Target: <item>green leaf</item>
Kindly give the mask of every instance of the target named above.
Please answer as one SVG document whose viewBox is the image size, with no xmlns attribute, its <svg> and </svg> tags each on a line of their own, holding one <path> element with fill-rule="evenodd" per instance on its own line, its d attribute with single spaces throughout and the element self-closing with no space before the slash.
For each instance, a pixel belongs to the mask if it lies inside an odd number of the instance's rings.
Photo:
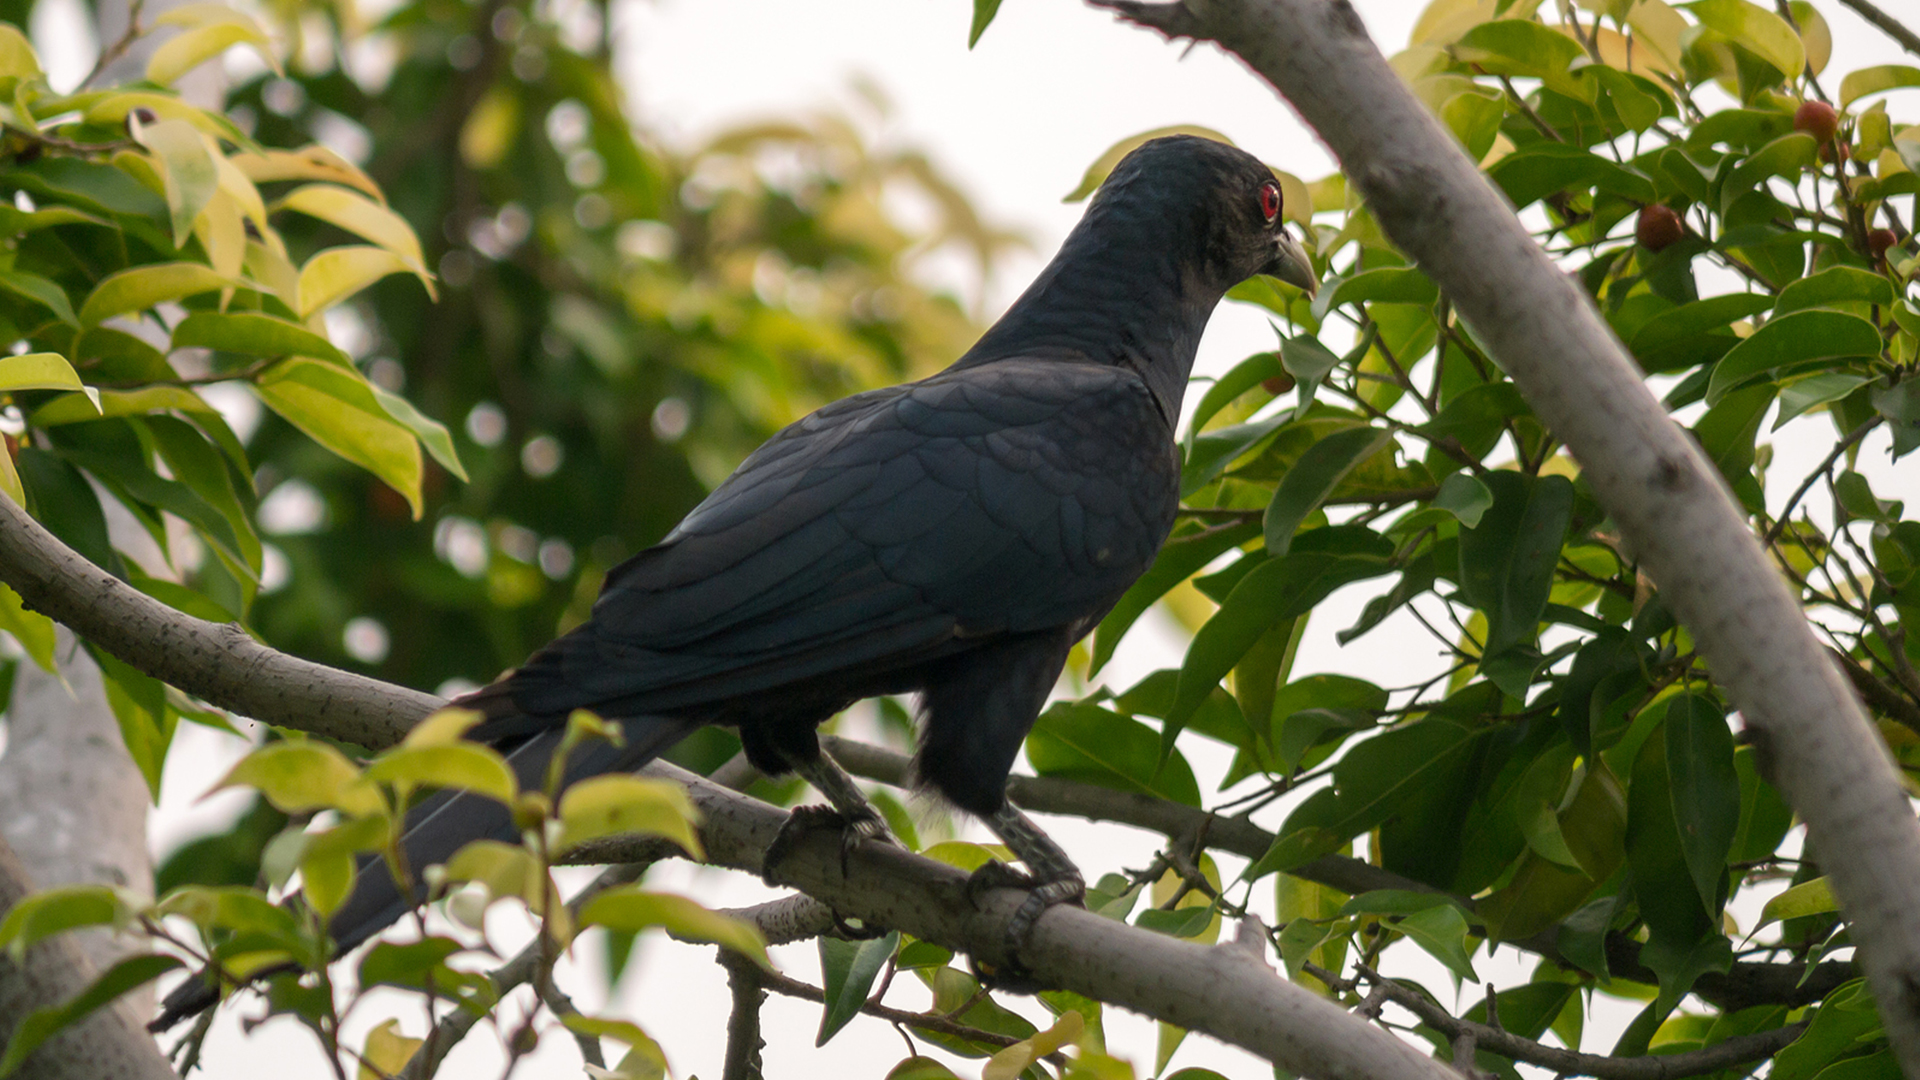
<svg viewBox="0 0 1920 1080">
<path fill-rule="evenodd" d="M 1798 131 L 1781 136 L 1757 150 L 1728 174 L 1721 186 L 1721 210 L 1724 214 L 1742 197 L 1761 187 L 1764 181 L 1775 176 L 1795 178 L 1815 163 L 1818 147 L 1813 137 Z"/>
<path fill-rule="evenodd" d="M 1554 571 L 1571 515 L 1574 495 L 1572 483 L 1562 476 L 1530 477 L 1503 469 L 1481 477 L 1495 499 L 1476 526 L 1462 529 L 1459 537 L 1461 594 L 1488 617 L 1488 629 L 1482 664 L 1532 646 L 1551 591 Z M 1513 685 L 1502 684 L 1503 691 L 1515 694 L 1525 691 L 1524 675 Z"/>
<path fill-rule="evenodd" d="M 1727 857 L 1739 822 L 1741 810 L 1740 784 L 1733 763 L 1734 743 L 1723 712 L 1705 698 L 1684 693 L 1669 700 L 1664 727 L 1672 809 L 1689 875 L 1709 911 L 1717 908 L 1727 869 Z"/>
<path fill-rule="evenodd" d="M 1447 511 L 1469 529 L 1477 526 L 1485 512 L 1493 505 L 1493 494 L 1485 484 L 1468 472 L 1462 471 L 1448 476 L 1441 484 L 1432 502 L 1434 507 Z"/>
<path fill-rule="evenodd" d="M 900 934 L 896 930 L 882 937 L 859 941 L 850 941 L 824 935 L 817 940 L 824 983 L 825 1002 L 821 1024 L 816 1040 L 816 1047 L 823 1046 L 861 1011 L 881 970 L 899 945 Z"/>
<path fill-rule="evenodd" d="M 1209 906 L 1185 906 L 1174 910 L 1151 908 L 1141 911 L 1135 919 L 1135 926 L 1154 932 L 1185 939 L 1198 938 L 1208 927 L 1215 916 Z"/>
<path fill-rule="evenodd" d="M 101 669 L 108 703 L 120 729 L 125 747 L 146 781 L 153 800 L 158 802 L 164 764 L 178 718 L 167 702 L 166 685 L 97 648 L 89 650 Z"/>
<path fill-rule="evenodd" d="M 156 85 L 168 86 L 194 68 L 219 56 L 235 44 L 252 44 L 261 57 L 274 62 L 266 33 L 237 11 L 228 18 L 191 28 L 166 41 L 153 51 L 146 68 L 146 79 Z"/>
<path fill-rule="evenodd" d="M 1796 364 L 1840 357 L 1878 357 L 1883 341 L 1872 323 L 1855 315 L 1820 309 L 1798 311 L 1771 320 L 1730 349 L 1712 371 L 1706 398 L 1709 405 L 1717 405 L 1727 394 L 1773 370 Z"/>
<path fill-rule="evenodd" d="M 43 71 L 32 46 L 25 35 L 17 27 L 0 23 L 0 77 L 31 79 L 40 75 Z"/>
<path fill-rule="evenodd" d="M 1365 271 L 1327 284 L 1314 299 L 1313 312 L 1316 318 L 1324 319 L 1328 313 L 1342 304 L 1376 302 L 1406 303 L 1429 306 L 1438 300 L 1438 287 L 1426 274 L 1414 268 L 1388 267 Z M 1298 371 L 1296 377 L 1306 378 Z"/>
<path fill-rule="evenodd" d="M 113 316 L 142 311 L 164 302 L 172 301 L 238 284 L 224 277 L 201 263 L 175 262 L 136 267 L 113 274 L 101 281 L 83 303 L 78 316 L 82 325 L 92 327 Z"/>
<path fill-rule="evenodd" d="M 1810 1080 L 1833 1062 L 1835 1058 L 1857 1046 L 1862 1038 L 1883 1026 L 1865 980 L 1854 980 L 1834 990 L 1815 1010 L 1805 1031 L 1774 1057 L 1768 1080 Z"/>
<path fill-rule="evenodd" d="M 1702 24 L 1718 31 L 1760 57 L 1789 79 L 1799 78 L 1806 65 L 1806 55 L 1800 37 L 1787 22 L 1774 13 L 1746 0 L 1699 0 L 1684 7 Z"/>
<path fill-rule="evenodd" d="M 1844 111 L 1862 97 L 1879 92 L 1906 87 L 1920 86 L 1920 68 L 1906 65 L 1890 64 L 1864 68 L 1851 72 L 1842 79 L 1839 92 L 1839 108 Z"/>
<path fill-rule="evenodd" d="M 0 924 L 0 944 L 17 964 L 31 947 L 54 935 L 86 927 L 124 925 L 132 919 L 136 909 L 129 896 L 114 888 L 103 885 L 74 885 L 47 889 L 31 894 L 14 905 Z"/>
<path fill-rule="evenodd" d="M 1248 357 L 1209 386 L 1193 410 L 1189 423 L 1189 431 L 1197 435 L 1213 417 L 1234 400 L 1265 380 L 1281 376 L 1284 370 L 1277 352 L 1262 352 Z"/>
<path fill-rule="evenodd" d="M 11 1033 L 4 1057 L 0 1057 L 0 1078 L 14 1074 L 35 1050 L 60 1031 L 80 1021 L 101 1007 L 171 970 L 183 966 L 180 960 L 167 956 L 145 954 L 129 957 L 116 963 L 79 994 L 67 1002 L 34 1010 L 22 1019 Z"/>
<path fill-rule="evenodd" d="M 429 454 L 452 474 L 462 481 L 469 479 L 449 434 L 444 425 L 422 414 L 408 400 L 369 382 L 373 396 L 390 417 L 412 432 Z"/>
<path fill-rule="evenodd" d="M 324 337 L 298 323 L 268 314 L 253 312 L 213 313 L 197 312 L 182 320 L 173 330 L 169 349 L 200 347 L 260 357 L 275 358 L 295 356 L 325 360 L 345 368 L 353 367 L 352 359 Z"/>
<path fill-rule="evenodd" d="M 1589 189 L 1620 196 L 1635 203 L 1653 202 L 1657 196 L 1652 180 L 1637 170 L 1575 146 L 1554 142 L 1539 142 L 1505 156 L 1488 168 L 1488 176 L 1498 184 L 1517 208 L 1523 209 L 1532 203 L 1560 191 L 1571 190 L 1583 192 Z M 1572 44 L 1571 39 L 1540 27 L 1542 32 Z"/>
<path fill-rule="evenodd" d="M 217 171 L 205 138 L 194 125 L 183 119 L 161 119 L 154 123 L 132 125 L 136 139 L 152 153 L 159 164 L 171 221 L 173 245 L 182 249 L 192 234 L 195 219 L 207 205 L 218 187 Z"/>
<path fill-rule="evenodd" d="M 1467 943 L 1469 928 L 1467 919 L 1458 908 L 1449 904 L 1436 906 L 1411 914 L 1389 924 L 1394 929 L 1416 942 L 1422 949 L 1447 966 L 1449 970 L 1464 980 L 1471 982 L 1479 981 L 1471 961 L 1471 952 Z"/>
<path fill-rule="evenodd" d="M 1583 56 L 1581 48 L 1571 37 L 1529 20 L 1515 18 L 1493 20 L 1475 25 L 1459 38 L 1450 51 L 1455 58 L 1493 73 L 1539 78 L 1551 89 L 1581 101 L 1592 101 L 1593 95 L 1590 84 L 1570 73 L 1570 65 Z"/>
<path fill-rule="evenodd" d="M 0 357 L 0 391 L 48 389 L 80 391 L 87 394 L 97 416 L 101 410 L 99 393 L 84 385 L 70 363 L 60 354 L 43 352 Z"/>
<path fill-rule="evenodd" d="M 968 41 L 968 49 L 972 49 L 993 20 L 1001 4 L 1001 0 L 973 0 L 973 11 Z M 824 1043 L 824 1037 L 820 1042 Z"/>
<path fill-rule="evenodd" d="M 1026 754 L 1038 774 L 1070 778 L 1118 790 L 1154 795 L 1190 806 L 1201 805 L 1197 783 L 1183 756 L 1176 753 L 1162 762 L 1162 738 L 1143 723 L 1088 703 L 1058 702 L 1042 712 L 1026 742 Z"/>
<path fill-rule="evenodd" d="M 264 403 L 329 450 L 373 473 L 407 500 L 417 520 L 423 510 L 420 488 L 423 468 L 419 444 L 412 432 L 395 421 L 374 395 L 370 384 L 357 374 L 326 363 L 298 358 L 281 362 L 262 375 L 254 387 Z"/>
<path fill-rule="evenodd" d="M 1789 283 L 1781 289 L 1774 307 L 1775 318 L 1795 311 L 1837 303 L 1856 302 L 1879 305 L 1891 305 L 1895 298 L 1893 286 L 1887 277 L 1856 267 L 1840 265 Z"/>
<path fill-rule="evenodd" d="M 1669 949 L 1687 949 L 1717 928 L 1718 897 L 1703 901 L 1690 869 L 1674 809 L 1677 802 L 1667 758 L 1667 739 L 1651 736 L 1643 742 L 1633 762 L 1628 792 L 1628 817 L 1625 843 L 1633 892 L 1653 940 L 1664 942 Z M 1690 719 L 1691 705 L 1682 707 Z"/>
<path fill-rule="evenodd" d="M 1324 378 L 1341 363 L 1341 358 L 1329 350 L 1310 334 L 1304 333 L 1282 340 L 1280 353 L 1284 370 L 1295 378 L 1298 404 L 1292 415 L 1294 419 L 1303 418 Z M 1323 290 L 1321 296 L 1329 295 Z"/>
<path fill-rule="evenodd" d="M 645 892 L 634 886 L 622 886 L 599 893 L 580 910 L 579 918 L 582 926 L 595 925 L 617 930 L 638 931 L 658 926 L 679 939 L 714 943 L 753 959 L 763 967 L 771 968 L 764 936 L 751 924 L 712 911 L 689 899 L 671 894 Z"/>
<path fill-rule="evenodd" d="M 1843 399 L 1873 378 L 1870 374 L 1847 372 L 1825 372 L 1789 382 L 1782 387 L 1779 397 L 1779 406 L 1772 430 L 1777 430 L 1785 424 L 1815 408 Z"/>
<path fill-rule="evenodd" d="M 1182 666 L 1174 707 L 1166 720 L 1173 725 L 1182 724 L 1269 628 L 1307 612 L 1341 586 L 1391 572 L 1392 543 L 1378 534 L 1359 526 L 1338 526 L 1314 530 L 1295 539 L 1287 558 L 1264 560 L 1235 585 L 1217 612 L 1195 633 Z"/>
<path fill-rule="evenodd" d="M 1762 910 L 1758 927 L 1777 921 L 1840 911 L 1840 905 L 1831 888 L 1828 877 L 1823 876 L 1793 886 L 1769 900 Z"/>
<path fill-rule="evenodd" d="M 667 838 L 697 859 L 704 853 L 695 829 L 701 818 L 682 786 L 669 780 L 645 779 L 624 774 L 591 777 L 568 786 L 559 803 L 560 833 L 552 843 L 552 851 L 562 853 L 588 841 L 610 835 L 637 834 Z"/>
<path fill-rule="evenodd" d="M 1263 525 L 1267 552 L 1276 557 L 1285 555 L 1298 528 L 1360 463 L 1393 444 L 1392 432 L 1370 427 L 1359 427 L 1336 432 L 1315 443 L 1285 474 L 1265 512 Z"/>
<path fill-rule="evenodd" d="M 71 306 L 65 290 L 48 278 L 17 269 L 0 270 L 0 288 L 4 288 L 46 308 L 64 323 L 78 327 L 78 319 Z"/>
<path fill-rule="evenodd" d="M 1463 755 L 1470 752 L 1475 736 L 1467 727 L 1439 717 L 1429 717 L 1354 744 L 1333 767 L 1334 787 L 1318 792 L 1294 810 L 1280 830 L 1276 841 L 1245 875 L 1249 880 L 1277 870 L 1284 871 L 1346 846 L 1353 838 L 1385 822 L 1404 806 L 1423 797 L 1430 780 L 1450 775 Z"/>
</svg>

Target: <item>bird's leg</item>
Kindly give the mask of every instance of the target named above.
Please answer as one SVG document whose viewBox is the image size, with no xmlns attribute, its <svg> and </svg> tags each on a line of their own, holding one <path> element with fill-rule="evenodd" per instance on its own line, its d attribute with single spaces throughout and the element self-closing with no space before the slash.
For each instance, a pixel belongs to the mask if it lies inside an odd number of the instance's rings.
<svg viewBox="0 0 1920 1080">
<path fill-rule="evenodd" d="M 1006 971 L 997 981 L 1017 990 L 1030 980 L 1021 958 L 1039 916 L 1049 907 L 1062 903 L 1083 904 L 1086 890 L 1083 876 L 1067 854 L 1030 819 L 1008 801 L 984 822 L 1030 870 L 1024 875 L 996 861 L 983 865 L 969 881 L 969 891 L 976 896 L 987 888 L 1008 886 L 1029 888 L 1028 895 L 1009 920 L 1005 930 Z"/>
<path fill-rule="evenodd" d="M 787 822 L 769 845 L 763 863 L 763 874 L 770 882 L 773 869 L 788 856 L 800 836 L 815 828 L 831 826 L 842 829 L 842 873 L 847 874 L 851 852 L 862 842 L 869 840 L 897 845 L 883 818 L 859 789 L 853 779 L 825 751 L 817 751 L 814 755 L 790 762 L 794 772 L 806 780 L 828 800 L 830 807 L 804 806 L 794 808 Z"/>
</svg>

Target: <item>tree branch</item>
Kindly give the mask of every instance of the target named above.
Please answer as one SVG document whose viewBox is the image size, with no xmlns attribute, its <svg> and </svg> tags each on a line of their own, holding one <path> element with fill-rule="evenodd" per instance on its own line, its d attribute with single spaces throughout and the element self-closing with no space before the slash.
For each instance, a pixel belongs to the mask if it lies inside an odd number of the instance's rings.
<svg viewBox="0 0 1920 1080">
<path fill-rule="evenodd" d="M 1377 996 L 1400 1006 L 1459 1047 L 1463 1044 L 1470 1049 L 1465 1061 L 1456 1048 L 1454 1065 L 1464 1071 L 1472 1068 L 1472 1048 L 1545 1068 L 1564 1076 L 1589 1076 L 1604 1080 L 1673 1080 L 1712 1073 L 1774 1055 L 1805 1031 L 1805 1021 L 1754 1034 L 1734 1037 L 1697 1051 L 1622 1058 L 1582 1053 L 1554 1047 L 1516 1035 L 1500 1027 L 1457 1018 L 1416 991 L 1384 977 L 1363 964 L 1355 964 L 1359 980 L 1344 980 L 1310 963 L 1303 969 L 1331 985 L 1351 985 L 1362 980 L 1373 986 L 1369 1001 Z"/>
<path fill-rule="evenodd" d="M 1840 0 L 1844 4 L 1904 47 L 1908 51 L 1920 56 L 1920 35 L 1866 0 Z"/>
<path fill-rule="evenodd" d="M 1095 4 L 1167 35 L 1219 42 L 1280 91 L 1328 144 L 1388 237 L 1433 279 L 1553 433 L 1566 443 L 1594 491 L 1738 708 L 1752 738 L 1775 764 L 1779 785 L 1824 854 L 1903 1070 L 1920 1077 L 1920 926 L 1911 916 L 1912 897 L 1920 894 L 1920 831 L 1890 757 L 1841 672 L 1825 654 L 1797 602 L 1765 555 L 1717 470 L 1665 412 L 1584 291 L 1539 248 L 1508 204 L 1392 71 L 1345 0 L 1190 0 L 1171 4 L 1094 0 Z"/>
<path fill-rule="evenodd" d="M 760 1011 L 766 997 L 764 983 L 767 973 L 752 960 L 723 949 L 719 952 L 719 962 L 726 971 L 732 1000 L 732 1010 L 727 1029 L 727 1043 L 721 1080 L 763 1080 L 761 1052 L 765 1045 L 760 1023 Z"/>
</svg>

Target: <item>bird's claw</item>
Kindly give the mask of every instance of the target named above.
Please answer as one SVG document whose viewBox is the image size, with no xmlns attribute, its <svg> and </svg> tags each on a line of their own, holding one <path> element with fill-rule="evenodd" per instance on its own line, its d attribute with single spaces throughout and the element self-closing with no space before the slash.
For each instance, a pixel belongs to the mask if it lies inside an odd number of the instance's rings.
<svg viewBox="0 0 1920 1080">
<path fill-rule="evenodd" d="M 770 885 L 780 884 L 773 878 L 777 866 L 790 856 L 799 842 L 807 833 L 830 827 L 840 832 L 842 837 L 840 863 L 843 876 L 849 876 L 851 854 L 861 843 L 869 841 L 898 846 L 898 841 L 894 838 L 877 812 L 848 816 L 829 806 L 808 805 L 796 807 L 791 811 L 788 819 L 767 847 L 763 860 L 763 880 Z"/>
<path fill-rule="evenodd" d="M 1038 919 L 1048 908 L 1061 904 L 1084 906 L 1086 887 L 1081 875 L 1070 870 L 1050 879 L 1042 880 L 1002 862 L 991 861 L 982 865 L 969 877 L 966 888 L 969 900 L 976 909 L 982 908 L 986 892 L 998 888 L 1026 889 L 1026 896 L 1007 922 L 1004 932 L 1004 963 L 993 969 L 984 969 L 976 962 L 975 973 L 983 985 L 1019 993 L 1030 993 L 1045 988 L 1021 960 Z"/>
</svg>

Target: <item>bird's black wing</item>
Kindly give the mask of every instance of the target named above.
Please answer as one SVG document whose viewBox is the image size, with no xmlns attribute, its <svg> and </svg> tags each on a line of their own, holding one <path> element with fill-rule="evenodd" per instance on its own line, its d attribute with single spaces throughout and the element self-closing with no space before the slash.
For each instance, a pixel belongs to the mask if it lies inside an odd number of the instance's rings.
<svg viewBox="0 0 1920 1080">
<path fill-rule="evenodd" d="M 582 706 L 615 715 L 683 710 L 838 672 L 886 672 L 959 650 L 969 639 L 1091 622 L 1146 568 L 1171 523 L 1175 480 L 1170 431 L 1143 382 L 1125 368 L 1013 357 L 838 401 L 787 428 L 757 451 L 663 541 L 612 571 L 589 622 L 545 648 L 512 678 L 510 693 L 519 710 L 548 717 Z"/>
</svg>

